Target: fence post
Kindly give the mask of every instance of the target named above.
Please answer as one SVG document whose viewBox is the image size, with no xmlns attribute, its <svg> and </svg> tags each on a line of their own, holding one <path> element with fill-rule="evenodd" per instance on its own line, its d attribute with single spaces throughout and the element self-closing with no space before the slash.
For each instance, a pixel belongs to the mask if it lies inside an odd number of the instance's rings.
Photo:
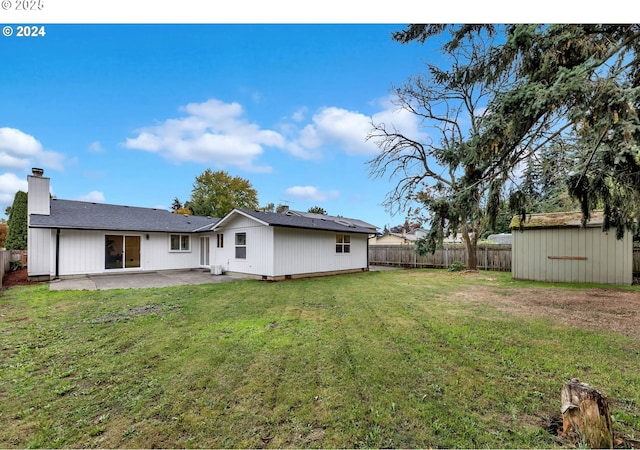
<svg viewBox="0 0 640 450">
<path fill-rule="evenodd" d="M 485 250 L 485 258 L 484 270 L 488 270 L 488 248 L 485 244 L 484 250 Z"/>
</svg>

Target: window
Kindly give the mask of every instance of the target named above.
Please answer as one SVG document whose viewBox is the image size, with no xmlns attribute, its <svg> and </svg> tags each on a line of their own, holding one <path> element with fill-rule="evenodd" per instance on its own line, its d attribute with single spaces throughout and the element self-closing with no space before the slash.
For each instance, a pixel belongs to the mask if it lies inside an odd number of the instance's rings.
<svg viewBox="0 0 640 450">
<path fill-rule="evenodd" d="M 246 233 L 235 233 L 235 257 L 238 259 L 246 259 Z"/>
<path fill-rule="evenodd" d="M 336 235 L 336 253 L 350 253 L 350 235 L 345 235 L 340 234 Z"/>
<path fill-rule="evenodd" d="M 170 237 L 170 251 L 190 251 L 190 244 L 189 235 L 183 235 L 172 234 Z"/>
<path fill-rule="evenodd" d="M 223 248 L 224 246 L 224 234 L 218 234 L 216 235 L 217 239 L 217 248 Z"/>
</svg>

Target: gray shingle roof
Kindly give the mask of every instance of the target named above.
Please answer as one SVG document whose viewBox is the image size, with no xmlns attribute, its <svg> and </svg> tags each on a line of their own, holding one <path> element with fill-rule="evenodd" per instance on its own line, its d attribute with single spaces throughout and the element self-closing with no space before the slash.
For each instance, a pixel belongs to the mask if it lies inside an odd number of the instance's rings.
<svg viewBox="0 0 640 450">
<path fill-rule="evenodd" d="M 327 219 L 298 216 L 244 209 L 239 208 L 234 210 L 245 214 L 272 226 L 312 229 L 337 232 L 371 234 L 373 233 L 372 229 L 365 227 L 359 225 L 346 219 Z"/>
<path fill-rule="evenodd" d="M 160 209 L 124 206 L 76 201 L 51 199 L 50 216 L 31 214 L 30 226 L 36 228 L 57 228 L 126 231 L 149 232 L 193 232 L 209 230 L 219 219 L 199 216 L 185 216 Z"/>
<path fill-rule="evenodd" d="M 357 219 L 335 216 L 312 213 L 302 211 L 289 210 L 285 214 L 305 217 L 318 219 L 322 219 L 327 220 L 327 219 L 336 220 L 342 219 L 351 222 L 356 225 L 365 228 L 369 228 L 375 232 L 378 228 L 376 226 L 361 220 Z"/>
</svg>

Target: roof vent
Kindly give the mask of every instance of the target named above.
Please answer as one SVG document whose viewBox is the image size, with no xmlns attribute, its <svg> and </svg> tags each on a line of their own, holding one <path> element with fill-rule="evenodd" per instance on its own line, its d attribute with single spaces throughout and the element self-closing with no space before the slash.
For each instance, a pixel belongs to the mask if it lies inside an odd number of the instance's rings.
<svg viewBox="0 0 640 450">
<path fill-rule="evenodd" d="M 41 168 L 32 168 L 32 172 L 33 176 L 38 177 L 42 177 L 44 173 L 44 170 Z"/>
<path fill-rule="evenodd" d="M 353 224 L 353 223 L 347 220 L 343 219 L 336 219 L 333 221 L 341 225 L 353 228 L 357 227 Z"/>
</svg>

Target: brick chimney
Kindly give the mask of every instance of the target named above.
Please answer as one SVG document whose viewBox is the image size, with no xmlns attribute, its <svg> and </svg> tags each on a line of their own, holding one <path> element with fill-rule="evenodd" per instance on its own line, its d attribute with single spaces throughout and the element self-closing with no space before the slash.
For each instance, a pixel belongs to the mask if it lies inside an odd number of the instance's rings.
<svg viewBox="0 0 640 450">
<path fill-rule="evenodd" d="M 32 168 L 32 175 L 27 176 L 28 186 L 28 214 L 33 214 L 50 215 L 50 179 L 43 176 L 44 174 L 44 170 L 40 168 Z"/>
</svg>

